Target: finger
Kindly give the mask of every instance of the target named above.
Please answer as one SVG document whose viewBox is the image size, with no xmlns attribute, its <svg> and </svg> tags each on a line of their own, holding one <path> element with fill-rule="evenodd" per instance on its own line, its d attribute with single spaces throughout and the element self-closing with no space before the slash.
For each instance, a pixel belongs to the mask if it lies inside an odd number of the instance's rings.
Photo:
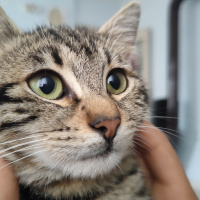
<svg viewBox="0 0 200 200">
<path fill-rule="evenodd" d="M 18 184 L 17 179 L 15 176 L 14 171 L 11 167 L 12 166 L 7 166 L 3 168 L 1 168 L 7 164 L 4 160 L 0 158 L 0 191 L 0 199 L 3 200 L 18 200 L 20 199 L 19 194 L 19 188 Z"/>
<path fill-rule="evenodd" d="M 142 154 L 143 159 L 144 159 L 146 164 L 150 170 L 152 175 L 154 176 L 154 178 L 162 182 L 166 182 L 170 181 L 175 178 L 173 177 L 181 176 L 185 175 L 184 171 L 174 150 L 167 138 L 162 132 L 149 122 L 144 122 L 143 127 L 136 133 L 144 137 L 140 137 L 143 142 L 143 146 L 137 146 L 137 148 Z"/>
<path fill-rule="evenodd" d="M 137 146 L 136 149 L 142 153 L 138 155 L 143 161 L 144 165 L 149 172 L 151 178 L 157 186 L 164 185 L 164 189 L 174 191 L 177 195 L 181 194 L 183 196 L 187 197 L 192 196 L 196 199 L 195 195 L 191 187 L 176 153 L 167 138 L 162 132 L 149 122 L 145 121 L 142 128 L 137 132 L 136 137 L 140 135 L 140 140 L 142 144 Z"/>
</svg>

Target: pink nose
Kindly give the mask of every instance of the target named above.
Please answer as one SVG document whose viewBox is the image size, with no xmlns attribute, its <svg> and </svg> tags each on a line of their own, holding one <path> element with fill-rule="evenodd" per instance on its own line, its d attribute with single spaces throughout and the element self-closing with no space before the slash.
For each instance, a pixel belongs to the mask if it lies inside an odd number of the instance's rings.
<svg viewBox="0 0 200 200">
<path fill-rule="evenodd" d="M 101 120 L 101 121 L 96 123 L 93 127 L 99 130 L 100 130 L 100 131 L 103 135 L 104 139 L 109 142 L 111 142 L 115 136 L 116 134 L 117 127 L 118 127 L 121 121 L 119 118 L 115 118 L 117 119 L 107 120 Z"/>
</svg>

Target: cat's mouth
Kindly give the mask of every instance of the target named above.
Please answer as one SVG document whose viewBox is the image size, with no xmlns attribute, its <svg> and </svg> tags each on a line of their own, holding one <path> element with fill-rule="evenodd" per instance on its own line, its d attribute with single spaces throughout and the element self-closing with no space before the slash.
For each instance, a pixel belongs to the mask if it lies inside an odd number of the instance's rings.
<svg viewBox="0 0 200 200">
<path fill-rule="evenodd" d="M 113 143 L 109 143 L 105 148 L 100 150 L 100 151 L 93 153 L 90 155 L 88 155 L 81 159 L 83 160 L 94 159 L 103 158 L 109 156 L 113 151 Z"/>
</svg>

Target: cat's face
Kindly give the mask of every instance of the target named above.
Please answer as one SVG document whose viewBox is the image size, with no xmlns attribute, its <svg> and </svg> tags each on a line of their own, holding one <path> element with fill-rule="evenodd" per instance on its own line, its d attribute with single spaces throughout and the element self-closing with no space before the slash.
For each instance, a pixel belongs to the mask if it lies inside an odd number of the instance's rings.
<svg viewBox="0 0 200 200">
<path fill-rule="evenodd" d="M 22 33 L 14 27 L 10 25 L 4 14 L 0 14 L 5 27 L 4 39 L 0 44 L 4 44 L 0 51 L 0 142 L 0 154 L 4 156 L 15 166 L 16 172 L 21 182 L 27 184 L 55 179 L 59 180 L 65 177 L 78 178 L 93 178 L 107 174 L 117 166 L 132 150 L 133 144 L 132 139 L 137 126 L 144 118 L 147 108 L 147 100 L 145 88 L 128 60 L 135 36 L 138 22 L 139 13 L 137 4 L 132 4 L 112 19 L 97 32 L 92 31 L 86 28 L 77 28 L 73 30 L 67 27 L 53 28 L 43 28 L 31 33 Z"/>
</svg>

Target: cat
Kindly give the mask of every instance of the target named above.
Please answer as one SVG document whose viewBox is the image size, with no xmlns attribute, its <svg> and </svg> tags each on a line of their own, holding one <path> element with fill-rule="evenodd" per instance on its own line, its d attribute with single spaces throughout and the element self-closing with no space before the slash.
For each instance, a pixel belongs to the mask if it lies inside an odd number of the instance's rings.
<svg viewBox="0 0 200 200">
<path fill-rule="evenodd" d="M 150 198 L 145 187 L 143 176 L 134 153 L 133 137 L 138 127 L 142 122 L 148 112 L 148 97 L 145 85 L 139 77 L 130 59 L 136 36 L 140 13 L 140 7 L 137 3 L 131 2 L 107 22 L 98 30 L 93 29 L 78 25 L 74 30 L 67 26 L 51 27 L 40 27 L 31 32 L 21 32 L 1 8 L 0 13 L 0 152 L 1 156 L 8 161 L 9 165 L 13 166 L 20 184 L 21 200 L 67 199 L 72 200 L 146 200 Z"/>
</svg>

